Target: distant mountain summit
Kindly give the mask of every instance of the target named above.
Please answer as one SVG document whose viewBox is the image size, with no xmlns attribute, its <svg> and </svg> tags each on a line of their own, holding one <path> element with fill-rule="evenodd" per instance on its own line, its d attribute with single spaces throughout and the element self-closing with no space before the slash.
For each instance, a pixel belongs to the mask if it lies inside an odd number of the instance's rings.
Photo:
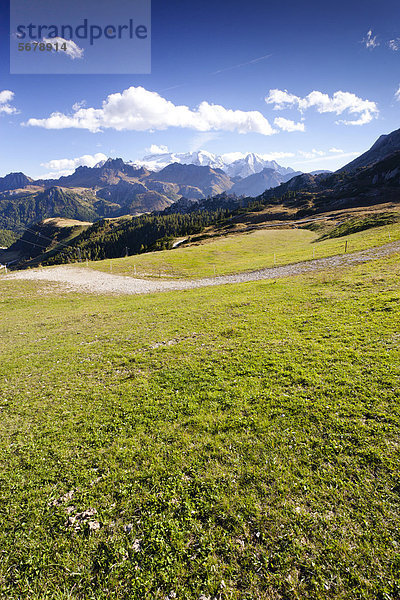
<svg viewBox="0 0 400 600">
<path fill-rule="evenodd" d="M 214 169 L 221 169 L 230 177 L 245 177 L 260 172 L 266 168 L 272 169 L 284 175 L 294 172 L 293 169 L 280 166 L 276 161 L 266 160 L 262 155 L 254 153 L 249 153 L 244 156 L 239 153 L 233 153 L 221 155 L 217 155 L 203 150 L 184 153 L 167 153 L 149 154 L 142 159 L 131 163 L 135 167 L 143 166 L 153 171 L 158 171 L 173 163 L 186 164 L 192 164 L 198 166 L 208 166 Z"/>
<path fill-rule="evenodd" d="M 122 158 L 108 159 L 97 164 L 95 167 L 81 166 L 77 167 L 73 174 L 61 177 L 56 180 L 38 180 L 45 186 L 57 185 L 67 187 L 79 187 L 96 188 L 111 184 L 117 184 L 120 179 L 139 178 L 149 174 L 147 170 L 142 167 L 136 168 L 129 164 L 124 162 Z"/>
<path fill-rule="evenodd" d="M 137 160 L 131 163 L 134 167 L 143 166 L 153 171 L 158 171 L 173 163 L 186 164 L 192 164 L 198 166 L 209 166 L 213 168 L 223 168 L 224 164 L 223 160 L 218 156 L 203 150 L 199 151 L 183 153 L 174 153 L 170 152 L 151 154 L 145 155 L 142 160 Z"/>
<path fill-rule="evenodd" d="M 3 177 L 0 177 L 0 192 L 8 190 L 14 190 L 22 188 L 32 183 L 34 180 L 28 177 L 22 172 L 16 172 L 14 173 L 10 173 Z"/>
<path fill-rule="evenodd" d="M 240 180 L 231 188 L 230 192 L 239 196 L 243 195 L 248 196 L 257 196 L 263 193 L 265 190 L 276 187 L 301 173 L 292 171 L 290 174 L 283 174 L 272 168 L 265 168 L 261 171 L 250 175 Z"/>
<path fill-rule="evenodd" d="M 193 187 L 203 191 L 203 195 L 215 195 L 228 190 L 232 187 L 233 183 L 223 170 L 218 168 L 212 168 L 209 166 L 200 166 L 192 164 L 187 164 L 173 163 L 158 172 L 151 174 L 148 178 L 161 182 L 170 183 Z"/>
<path fill-rule="evenodd" d="M 227 164 L 224 169 L 227 174 L 231 177 L 239 177 L 243 178 L 259 173 L 265 169 L 270 169 L 275 171 L 281 175 L 285 175 L 294 174 L 295 172 L 291 167 L 283 167 L 274 160 L 266 160 L 261 155 L 254 153 L 249 153 L 244 157 Z"/>
<path fill-rule="evenodd" d="M 351 172 L 361 167 L 369 166 L 384 159 L 394 153 L 400 150 L 400 128 L 388 134 L 380 136 L 370 149 L 357 158 L 340 169 L 338 172 Z"/>
</svg>

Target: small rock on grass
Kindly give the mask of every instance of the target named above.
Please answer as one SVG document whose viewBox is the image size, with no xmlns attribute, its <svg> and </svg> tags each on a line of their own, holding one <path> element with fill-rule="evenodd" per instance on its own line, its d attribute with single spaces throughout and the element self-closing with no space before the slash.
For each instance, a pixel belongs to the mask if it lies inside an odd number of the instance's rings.
<svg viewBox="0 0 400 600">
<path fill-rule="evenodd" d="M 69 500 L 71 500 L 75 493 L 75 492 L 74 488 L 59 498 L 49 502 L 49 506 L 59 506 Z"/>
<path fill-rule="evenodd" d="M 89 520 L 88 526 L 90 530 L 96 530 L 100 528 L 100 524 L 96 521 L 89 521 L 90 518 L 96 514 L 97 512 L 95 508 L 89 508 L 89 509 L 68 517 L 68 519 L 66 522 L 66 526 L 73 527 L 76 531 L 80 530 L 82 525 Z"/>
</svg>

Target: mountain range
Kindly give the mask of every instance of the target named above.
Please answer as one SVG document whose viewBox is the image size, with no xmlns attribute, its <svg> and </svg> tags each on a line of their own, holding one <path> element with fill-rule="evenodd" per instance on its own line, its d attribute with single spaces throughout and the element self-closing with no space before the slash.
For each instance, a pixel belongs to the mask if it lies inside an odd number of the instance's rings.
<svg viewBox="0 0 400 600">
<path fill-rule="evenodd" d="M 292 168 L 280 166 L 275 160 L 271 160 L 265 159 L 261 154 L 251 153 L 244 155 L 240 153 L 230 153 L 221 155 L 217 155 L 203 150 L 184 153 L 155 153 L 147 155 L 140 161 L 136 161 L 132 164 L 137 168 L 141 166 L 153 171 L 158 171 L 173 163 L 201 166 L 208 166 L 214 169 L 222 169 L 229 177 L 233 178 L 237 177 L 244 178 L 262 171 L 266 168 L 276 171 L 282 175 L 288 175 L 295 172 Z"/>
<path fill-rule="evenodd" d="M 279 218 L 285 219 L 285 215 L 294 218 L 323 212 L 369 206 L 380 206 L 384 204 L 400 204 L 400 129 L 381 137 L 371 148 L 357 159 L 336 172 L 318 171 L 311 173 L 294 174 L 292 178 L 268 189 L 252 198 L 239 198 L 231 192 L 240 186 L 240 182 L 228 192 L 213 198 L 197 201 L 179 200 L 163 212 L 187 214 L 198 210 L 205 211 L 245 209 L 252 206 L 258 210 L 263 209 L 262 219 L 276 218 L 277 213 L 276 206 L 281 211 Z M 258 177 L 268 175 L 275 178 L 277 173 L 264 171 L 255 176 Z M 250 176 L 247 180 L 249 184 L 254 176 Z"/>
<path fill-rule="evenodd" d="M 88 222 L 98 221 L 103 218 L 154 213 L 169 215 L 188 215 L 204 211 L 210 215 L 222 210 L 225 215 L 230 211 L 254 205 L 259 205 L 267 216 L 268 207 L 281 206 L 284 219 L 285 210 L 300 216 L 325 211 L 380 204 L 387 202 L 398 203 L 400 198 L 400 129 L 380 138 L 368 151 L 335 173 L 326 172 L 300 173 L 276 165 L 265 167 L 245 177 L 231 174 L 216 166 L 177 162 L 170 163 L 158 170 L 150 170 L 143 165 L 128 163 L 119 158 L 107 160 L 93 167 L 78 167 L 73 174 L 54 180 L 34 180 L 19 172 L 9 174 L 0 179 L 0 229 L 17 233 L 45 219 L 59 217 Z M 211 161 L 212 154 L 197 152 L 186 159 L 200 162 Z M 253 169 L 261 166 L 256 155 L 248 155 L 240 167 L 251 164 Z M 156 226 L 151 236 L 158 235 Z M 180 230 L 175 222 L 174 232 Z M 167 226 L 163 233 L 170 231 Z"/>
<path fill-rule="evenodd" d="M 0 229 L 10 230 L 19 233 L 27 226 L 47 218 L 62 217 L 85 220 L 96 220 L 106 217 L 117 217 L 128 214 L 133 216 L 163 210 L 183 197 L 193 201 L 230 191 L 231 194 L 252 196 L 260 194 L 266 189 L 286 181 L 298 173 L 288 168 L 282 167 L 273 161 L 268 163 L 273 166 L 264 167 L 256 155 L 248 155 L 239 168 L 242 173 L 257 170 L 247 177 L 229 175 L 219 167 L 191 163 L 173 162 L 156 171 L 152 171 L 143 166 L 125 162 L 120 158 L 105 160 L 94 167 L 80 166 L 72 174 L 55 179 L 42 179 L 34 180 L 20 172 L 11 173 L 0 179 Z M 205 162 L 203 154 L 199 151 L 196 155 L 198 162 Z"/>
</svg>

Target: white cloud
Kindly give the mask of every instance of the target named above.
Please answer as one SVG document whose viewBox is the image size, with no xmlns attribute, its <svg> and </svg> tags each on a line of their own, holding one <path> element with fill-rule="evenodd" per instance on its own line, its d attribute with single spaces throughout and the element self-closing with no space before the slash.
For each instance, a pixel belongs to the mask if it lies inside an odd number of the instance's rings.
<svg viewBox="0 0 400 600">
<path fill-rule="evenodd" d="M 396 38 L 389 41 L 388 44 L 389 48 L 394 51 L 398 51 L 400 48 L 400 38 Z"/>
<path fill-rule="evenodd" d="M 289 152 L 273 152 L 275 153 L 271 153 L 263 154 L 261 155 L 264 160 L 278 160 L 289 157 L 293 157 L 295 153 Z"/>
<path fill-rule="evenodd" d="M 184 105 L 176 105 L 162 97 L 158 93 L 149 91 L 142 87 L 135 87 L 131 86 L 120 93 L 111 94 L 103 102 L 101 108 L 80 108 L 71 115 L 56 112 L 43 119 L 30 118 L 25 124 L 50 129 L 78 128 L 96 132 L 109 128 L 119 131 L 129 130 L 134 131 L 162 130 L 172 127 L 190 128 L 199 131 L 232 131 L 243 134 L 252 132 L 264 135 L 271 135 L 277 132 L 259 111 L 245 111 L 228 109 L 222 106 L 210 104 L 204 100 L 197 108 L 192 109 Z"/>
<path fill-rule="evenodd" d="M 274 110 L 281 110 L 289 107 L 296 107 L 296 104 L 300 110 L 308 106 L 302 106 L 302 102 L 301 98 L 284 90 L 275 89 L 271 89 L 267 97 L 265 99 L 266 104 L 274 104 Z"/>
<path fill-rule="evenodd" d="M 336 124 L 352 125 L 356 126 L 360 126 L 366 124 L 368 124 L 374 118 L 369 111 L 366 111 L 361 114 L 359 118 L 354 120 L 340 120 L 336 121 Z"/>
<path fill-rule="evenodd" d="M 222 158 L 225 163 L 230 164 L 237 160 L 244 158 L 247 154 L 248 153 L 242 152 L 230 152 L 221 155 Z"/>
<path fill-rule="evenodd" d="M 397 101 L 400 101 L 400 85 L 399 87 L 395 94 L 395 97 Z"/>
<path fill-rule="evenodd" d="M 194 152 L 203 149 L 206 144 L 211 141 L 219 137 L 219 133 L 215 131 L 208 132 L 202 132 L 194 135 L 189 143 L 189 151 Z"/>
<path fill-rule="evenodd" d="M 341 149 L 335 148 L 337 147 L 333 147 L 329 149 L 329 152 L 332 153 L 343 153 L 343 150 Z"/>
<path fill-rule="evenodd" d="M 146 154 L 161 154 L 168 153 L 169 151 L 168 147 L 164 145 L 158 146 L 160 145 L 152 144 L 150 147 L 145 149 Z"/>
<path fill-rule="evenodd" d="M 267 104 L 272 104 L 275 110 L 281 110 L 287 108 L 296 108 L 302 112 L 310 108 L 314 108 L 320 113 L 334 113 L 339 116 L 346 111 L 350 114 L 359 116 L 359 118 L 354 120 L 342 120 L 337 122 L 343 123 L 347 125 L 361 125 L 369 122 L 379 114 L 378 108 L 376 103 L 372 101 L 362 99 L 350 92 L 336 91 L 331 98 L 328 94 L 314 90 L 303 98 L 290 93 L 285 90 L 271 89 L 265 100 Z"/>
<path fill-rule="evenodd" d="M 301 165 L 311 163 L 316 163 L 342 160 L 343 159 L 354 158 L 360 155 L 362 152 L 352 152 L 337 154 L 339 153 L 328 155 L 322 152 L 322 155 L 316 155 L 312 152 L 308 153 L 307 152 L 299 151 L 299 155 L 307 159 L 305 160 L 291 162 L 291 166 L 296 165 Z"/>
<path fill-rule="evenodd" d="M 368 48 L 373 49 L 379 46 L 380 44 L 377 40 L 377 36 L 373 36 L 373 34 L 372 30 L 369 30 L 365 38 L 363 38 L 362 43 L 364 43 L 367 49 Z"/>
<path fill-rule="evenodd" d="M 84 49 L 80 48 L 75 42 L 71 40 L 67 40 L 61 37 L 56 37 L 52 38 L 43 38 L 41 42 L 52 44 L 53 48 L 57 42 L 58 44 L 59 50 L 53 50 L 54 53 L 58 55 L 65 55 L 69 56 L 72 60 L 79 59 L 83 58 L 84 53 Z M 61 50 L 60 48 L 66 43 L 66 50 Z"/>
<path fill-rule="evenodd" d="M 60 173 L 63 175 L 71 174 L 77 167 L 82 166 L 94 167 L 99 162 L 107 159 L 106 155 L 102 153 L 97 153 L 93 155 L 84 155 L 80 157 L 70 159 L 66 158 L 62 159 L 54 159 L 40 165 L 55 172 L 49 174 L 49 177 L 54 177 Z"/>
<path fill-rule="evenodd" d="M 2 90 L 4 91 L 0 91 L 0 113 L 9 114 L 14 114 L 19 112 L 15 107 L 11 106 L 10 102 L 11 103 L 14 97 L 14 93 L 12 91 L 8 90 Z"/>
<path fill-rule="evenodd" d="M 281 117 L 278 117 L 274 119 L 274 125 L 281 129 L 282 130 L 288 132 L 300 131 L 304 132 L 305 130 L 305 126 L 303 122 L 297 122 L 297 123 L 291 120 Z"/>
<path fill-rule="evenodd" d="M 12 91 L 8 90 L 4 90 L 0 92 L 0 104 L 8 103 L 9 102 L 13 100 L 14 94 Z"/>
<path fill-rule="evenodd" d="M 326 152 L 317 150 L 315 149 L 310 150 L 312 151 L 299 151 L 299 154 L 304 157 L 308 159 L 309 159 L 316 157 L 323 156 L 327 153 Z"/>
<path fill-rule="evenodd" d="M 82 101 L 77 102 L 73 104 L 72 108 L 75 112 L 86 105 L 86 100 L 82 100 Z"/>
<path fill-rule="evenodd" d="M 74 172 L 69 169 L 64 169 L 66 170 L 52 171 L 48 172 L 43 174 L 44 173 L 34 174 L 33 177 L 35 179 L 57 179 L 61 177 L 70 175 Z"/>
</svg>

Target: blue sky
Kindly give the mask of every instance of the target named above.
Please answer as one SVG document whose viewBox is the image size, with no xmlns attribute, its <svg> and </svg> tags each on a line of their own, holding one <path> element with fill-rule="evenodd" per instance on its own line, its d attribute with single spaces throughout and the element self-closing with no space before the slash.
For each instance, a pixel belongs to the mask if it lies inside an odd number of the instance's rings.
<svg viewBox="0 0 400 600">
<path fill-rule="evenodd" d="M 12 171 L 22 171 L 33 177 L 60 171 L 83 162 L 89 165 L 93 155 L 120 156 L 126 160 L 141 159 L 151 146 L 165 146 L 175 152 L 204 149 L 217 154 L 236 152 L 255 152 L 275 158 L 281 164 L 303 170 L 336 169 L 367 149 L 380 135 L 400 127 L 400 68 L 400 4 L 394 1 L 356 0 L 330 3 L 289 1 L 284 3 L 263 1 L 197 2 L 152 2 L 152 72 L 146 75 L 9 75 L 9 18 L 7 4 L 1 0 L 0 49 L 0 176 Z M 85 59 L 63 57 L 73 64 Z"/>
</svg>

